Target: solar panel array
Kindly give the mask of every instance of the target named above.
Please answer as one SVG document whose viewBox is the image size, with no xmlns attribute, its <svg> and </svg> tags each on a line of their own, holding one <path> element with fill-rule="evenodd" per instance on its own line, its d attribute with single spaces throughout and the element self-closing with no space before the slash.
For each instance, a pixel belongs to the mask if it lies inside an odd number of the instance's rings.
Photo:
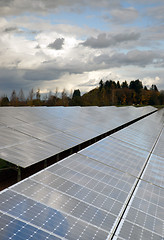
<svg viewBox="0 0 164 240">
<path fill-rule="evenodd" d="M 139 134 L 147 135 L 148 142 L 146 139 L 146 137 L 139 142 L 137 138 L 134 138 L 133 144 L 141 148 L 146 149 L 151 149 L 150 152 L 151 153 L 149 157 L 145 168 L 139 179 L 138 184 L 132 197 L 129 203 L 124 215 L 116 232 L 116 235 L 114 239 L 122 240 L 131 239 L 152 239 L 159 240 L 164 239 L 164 156 L 163 151 L 164 127 L 164 110 L 152 115 L 152 117 L 148 117 L 148 122 L 144 128 L 145 123 L 141 128 L 137 127 L 138 123 L 135 123 L 133 126 Z M 125 139 L 126 129 L 120 131 L 120 136 L 118 132 L 112 136 L 118 138 L 121 136 L 121 139 Z M 153 148 L 150 143 L 154 137 L 157 137 Z M 148 147 L 145 146 L 146 140 L 148 143 Z M 125 140 L 128 141 L 128 136 Z M 145 118 L 142 122 L 146 121 Z M 155 135 L 159 132 L 158 136 Z"/>
<path fill-rule="evenodd" d="M 116 133 L 57 163 L 51 166 L 0 193 L 0 239 L 6 240 L 7 239 L 17 240 L 24 239 L 68 239 L 72 240 L 93 239 L 113 239 L 124 240 L 131 239 L 135 240 L 152 239 L 158 240 L 164 239 L 164 223 L 163 219 L 164 207 L 164 195 L 162 170 L 163 166 L 162 143 L 164 135 L 163 127 L 164 121 L 163 110 L 156 113 Z M 139 140 L 138 135 L 142 136 L 146 134 L 145 138 Z"/>
<path fill-rule="evenodd" d="M 155 110 L 153 107 L 145 107 L 141 108 L 127 107 L 120 108 L 112 107 L 83 107 L 85 108 L 77 107 L 49 107 L 51 108 L 43 107 L 16 107 L 18 108 L 10 107 L 0 108 L 0 158 L 4 159 L 14 164 L 25 168 L 47 158 L 80 144 L 101 134 L 139 117 Z"/>
</svg>

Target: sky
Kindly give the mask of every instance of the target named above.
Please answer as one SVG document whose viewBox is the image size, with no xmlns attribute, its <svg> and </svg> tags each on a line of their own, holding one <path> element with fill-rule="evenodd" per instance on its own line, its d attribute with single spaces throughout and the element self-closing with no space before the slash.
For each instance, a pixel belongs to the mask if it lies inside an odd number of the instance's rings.
<svg viewBox="0 0 164 240">
<path fill-rule="evenodd" d="M 27 96 L 32 88 L 35 92 L 39 88 L 41 93 L 55 92 L 57 88 L 59 92 L 65 89 L 70 92 L 77 88 L 83 93 L 95 88 L 101 80 L 125 81 L 129 82 L 133 80 L 139 79 L 148 87 L 155 83 L 160 91 L 164 88 L 164 0 L 89 0 L 0 0 L 0 96 L 7 94 L 9 97 L 14 89 L 18 94 L 21 88 Z"/>
</svg>

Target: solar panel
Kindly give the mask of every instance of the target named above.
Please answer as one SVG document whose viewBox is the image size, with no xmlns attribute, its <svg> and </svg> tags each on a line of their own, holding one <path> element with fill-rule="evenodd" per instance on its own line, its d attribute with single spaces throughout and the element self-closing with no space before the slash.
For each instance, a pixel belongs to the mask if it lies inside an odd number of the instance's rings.
<svg viewBox="0 0 164 240">
<path fill-rule="evenodd" d="M 50 108 L 44 107 L 19 107 L 15 108 L 11 107 L 5 107 L 0 109 L 0 158 L 22 167 L 27 167 L 41 161 L 45 158 L 47 158 L 73 147 L 81 143 L 89 140 L 103 133 L 113 129 L 138 117 L 155 110 L 155 108 L 144 107 L 139 109 L 132 107 L 133 108 L 126 107 L 121 109 L 114 107 L 87 107 L 83 108 L 77 107 L 78 108 L 72 107 L 67 108 L 61 107 L 54 107 Z M 52 150 L 52 145 L 54 146 L 53 151 Z"/>
<path fill-rule="evenodd" d="M 42 138 L 41 140 L 45 141 L 45 142 L 58 147 L 64 150 L 67 149 L 68 149 L 77 145 L 83 142 L 83 140 L 81 140 L 81 139 L 67 134 L 63 132 L 58 132 L 58 133 L 47 136 Z"/>
<path fill-rule="evenodd" d="M 163 115 L 161 111 L 160 111 L 156 113 L 143 119 L 138 122 L 135 123 L 127 128 L 125 128 L 113 134 L 112 137 L 123 141 L 138 147 L 145 150 L 150 151 L 151 151 L 154 144 L 154 143 L 159 135 L 161 130 L 163 126 Z"/>
<path fill-rule="evenodd" d="M 14 125 L 14 130 L 18 131 L 19 132 L 23 133 L 33 138 L 40 139 L 45 138 L 43 137 L 48 136 L 54 133 L 54 134 L 60 132 L 56 129 L 51 127 L 53 126 L 49 125 L 51 126 L 45 124 L 45 122 L 36 122 L 38 123 L 33 123 L 29 124 L 25 123 L 15 126 Z"/>
<path fill-rule="evenodd" d="M 157 144 L 153 152 L 153 154 L 154 154 L 160 157 L 164 158 L 164 146 L 163 148 L 164 144 L 164 129 L 161 134 Z"/>
<path fill-rule="evenodd" d="M 36 228 L 32 225 L 30 225 L 23 221 L 21 221 L 8 215 L 4 214 L 1 211 L 0 214 L 0 238 L 3 239 L 8 239 L 17 240 L 28 239 L 39 240 L 37 239 L 44 240 L 46 239 L 51 240 L 58 240 L 62 238 L 59 238 L 54 235 L 49 234 L 48 231 L 43 231 L 40 229 Z"/>
<path fill-rule="evenodd" d="M 160 240 L 164 237 L 163 231 L 164 190 L 161 186 L 163 180 L 162 175 L 162 157 L 156 155 L 149 150 L 145 150 L 129 142 L 125 142 L 121 139 L 112 137 L 106 137 L 106 138 L 67 158 L 47 168 L 0 193 L 0 219 L 0 235 L 4 240 L 9 239 L 17 240 L 22 239 L 68 239 L 72 240 L 93 239 L 117 239 L 121 240 L 134 239 L 155 239 Z M 157 121 L 158 112 L 154 118 L 149 122 L 150 118 L 146 118 L 152 127 L 157 125 L 158 135 L 154 132 L 152 135 L 152 147 L 158 147 L 162 135 L 156 143 L 156 141 L 163 126 Z M 140 125 L 146 125 L 146 120 Z M 147 166 L 144 171 L 144 167 L 148 160 Z M 47 143 L 48 146 L 55 147 L 51 144 Z M 158 170 L 158 176 L 155 174 Z M 41 140 L 33 140 L 41 142 Z"/>
<path fill-rule="evenodd" d="M 34 164 L 35 163 L 45 159 L 56 154 L 61 152 L 63 150 L 62 149 L 58 147 L 39 140 L 33 140 L 24 143 L 9 147 L 10 148 L 4 148 L 0 150 L 0 157 L 14 164 L 19 166 L 24 167 L 24 168 Z"/>
<path fill-rule="evenodd" d="M 92 239 L 96 238 L 100 239 L 104 239 L 107 237 L 108 233 L 100 228 L 95 227 L 95 225 L 91 223 L 86 222 L 78 217 L 74 217 L 70 214 L 65 212 L 66 208 L 68 213 L 68 208 L 64 207 L 65 205 L 69 206 L 68 202 L 71 199 L 62 197 L 62 199 L 68 201 L 59 204 L 58 209 L 62 208 L 62 205 L 65 210 L 58 210 L 43 204 L 21 195 L 12 191 L 9 191 L 1 196 L 8 201 L 2 201 L 1 207 L 2 211 L 6 211 L 8 216 L 14 216 L 14 218 L 18 220 L 22 223 L 26 222 L 26 226 L 35 227 L 31 231 L 30 237 L 36 234 L 34 233 L 40 230 L 43 232 L 42 238 L 43 240 L 44 234 L 49 233 L 48 239 L 52 236 L 58 237 L 57 239 L 64 237 L 67 239 L 82 239 L 86 239 L 88 235 Z M 89 217 L 96 213 L 101 215 L 102 213 L 97 212 L 96 208 L 92 209 L 91 206 L 88 210 Z M 16 234 L 18 240 L 21 236 L 21 232 L 17 231 Z M 82 204 L 81 208 L 85 211 L 87 206 L 86 207 L 84 203 L 84 207 Z M 2 229 L 1 234 L 4 234 L 4 239 L 8 239 L 6 236 Z M 70 211 L 74 209 L 73 207 L 74 205 L 70 205 Z M 9 219 L 7 225 L 11 224 Z M 75 204 L 74 201 L 69 203 Z M 85 215 L 83 218 L 85 219 Z M 73 214 L 76 215 L 76 213 Z"/>
<path fill-rule="evenodd" d="M 31 225 L 44 231 L 49 231 L 50 235 L 55 234 L 57 237 L 69 239 L 87 239 L 88 235 L 92 239 L 106 239 L 112 232 L 115 226 L 115 222 L 119 220 L 120 214 L 136 181 L 136 178 L 125 172 L 112 168 L 101 162 L 85 157 L 80 154 L 76 154 L 52 166 L 14 186 L 0 195 L 1 206 L 0 207 L 0 211 L 17 219 L 20 221 L 26 221 L 28 225 Z"/>
<path fill-rule="evenodd" d="M 164 238 L 163 226 L 164 200 L 164 189 L 146 182 L 141 181 L 128 208 L 117 232 L 115 235 L 121 237 L 119 238 L 124 240 L 131 239 L 135 240 L 142 239 L 147 239 L 160 240 Z"/>
<path fill-rule="evenodd" d="M 12 129 L 5 128 L 1 128 L 0 133 L 0 149 L 6 148 L 19 144 L 31 141 L 32 139 L 31 137 L 19 132 L 15 131 Z"/>
<path fill-rule="evenodd" d="M 142 123 L 147 121 L 147 125 L 151 126 L 150 131 L 152 128 L 152 136 L 157 130 L 158 135 L 154 144 L 153 151 L 149 159 L 146 167 L 141 176 L 141 179 L 134 193 L 119 225 L 115 234 L 114 240 L 118 239 L 122 240 L 131 239 L 135 240 L 140 239 L 153 239 L 158 240 L 164 239 L 163 225 L 164 201 L 164 171 L 163 167 L 164 160 L 162 152 L 163 128 L 164 119 L 163 118 L 163 110 L 153 115 L 153 117 L 142 120 Z M 143 131 L 146 124 L 144 123 L 142 129 L 142 130 L 138 128 L 139 131 Z M 137 133 L 137 129 L 134 123 L 133 127 L 135 126 Z M 139 126 L 139 123 L 135 124 Z"/>
<path fill-rule="evenodd" d="M 147 167 L 142 178 L 142 179 L 152 183 L 158 186 L 163 187 L 164 187 L 164 158 L 153 154 L 151 156 Z"/>
<path fill-rule="evenodd" d="M 138 176 L 146 159 L 148 158 L 149 152 L 136 147 L 132 145 L 127 143 L 111 137 L 108 137 L 94 144 L 79 152 L 81 153 L 80 154 L 84 155 L 90 158 L 96 159 L 96 160 L 105 164 L 105 165 L 113 167 L 122 171 L 124 171 L 135 176 Z"/>
</svg>

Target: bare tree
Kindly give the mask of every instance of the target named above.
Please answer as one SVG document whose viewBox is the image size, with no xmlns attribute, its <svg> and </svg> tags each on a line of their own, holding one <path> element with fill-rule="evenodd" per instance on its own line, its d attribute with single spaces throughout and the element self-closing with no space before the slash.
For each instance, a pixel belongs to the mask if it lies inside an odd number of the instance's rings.
<svg viewBox="0 0 164 240">
<path fill-rule="evenodd" d="M 13 90 L 11 94 L 10 101 L 11 105 L 16 106 L 18 104 L 18 100 L 17 95 L 15 90 Z"/>
<path fill-rule="evenodd" d="M 62 104 L 64 106 L 68 106 L 69 104 L 68 103 L 68 99 L 67 94 L 65 89 L 64 88 L 61 94 Z"/>
<path fill-rule="evenodd" d="M 40 95 L 41 97 L 40 92 L 40 90 L 39 87 L 36 93 L 36 99 L 39 100 L 40 100 Z"/>
<path fill-rule="evenodd" d="M 33 88 L 32 88 L 29 93 L 28 100 L 28 105 L 32 106 L 33 105 L 34 93 Z"/>
<path fill-rule="evenodd" d="M 18 95 L 18 99 L 20 103 L 21 102 L 24 103 L 25 102 L 25 98 L 24 93 L 22 89 L 21 88 Z"/>
</svg>

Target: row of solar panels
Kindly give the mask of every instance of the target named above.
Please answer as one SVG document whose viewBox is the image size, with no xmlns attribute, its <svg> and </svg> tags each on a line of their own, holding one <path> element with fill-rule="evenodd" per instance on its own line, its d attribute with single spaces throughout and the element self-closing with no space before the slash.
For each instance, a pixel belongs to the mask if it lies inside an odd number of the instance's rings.
<svg viewBox="0 0 164 240">
<path fill-rule="evenodd" d="M 129 128 L 120 132 L 120 137 L 118 133 L 113 136 L 124 141 L 129 142 L 136 146 L 150 151 L 150 154 L 145 165 L 144 171 L 142 172 L 137 185 L 135 191 L 132 196 L 117 230 L 114 239 L 122 240 L 131 239 L 155 239 L 160 240 L 164 239 L 164 147 L 164 111 L 161 111 L 153 115 L 153 120 L 152 117 L 148 117 L 149 120 L 142 120 L 143 122 L 146 121 L 147 124 L 142 126 L 144 128 L 142 129 L 136 126 L 140 123 L 134 124 L 134 129 L 130 128 L 132 131 L 128 137 L 128 132 Z M 134 130 L 135 129 L 138 134 L 131 142 L 132 136 L 136 135 Z M 152 148 L 153 141 L 156 137 L 156 139 Z M 144 133 L 145 138 L 141 135 Z M 159 135 L 155 136 L 157 132 Z M 140 135 L 140 141 L 138 140 Z M 146 147 L 146 141 L 148 144 Z"/>
<path fill-rule="evenodd" d="M 133 239 L 131 240 L 145 239 L 160 240 L 164 238 L 163 227 L 164 197 L 164 188 L 163 162 L 164 156 L 163 147 L 164 133 L 163 129 L 164 119 L 164 111 L 160 111 L 116 133 L 61 161 L 36 174 L 6 190 L 0 194 L 0 239 L 10 239 L 14 240 L 29 239 L 37 240 L 48 239 L 68 239 L 73 240 L 90 239 L 115 239 L 122 240 Z"/>
<path fill-rule="evenodd" d="M 140 108 L 130 107 L 124 107 L 120 108 L 114 107 L 87 107 L 83 108 L 79 107 L 70 107 L 66 108 L 62 107 L 54 107 L 50 108 L 44 107 L 33 108 L 29 107 L 20 107 L 16 108 L 10 107 L 0 109 L 0 158 L 8 161 L 14 164 L 25 168 L 63 151 L 78 145 L 101 134 L 113 129 L 119 126 L 146 114 L 155 110 L 155 108 L 149 106 Z"/>
</svg>

